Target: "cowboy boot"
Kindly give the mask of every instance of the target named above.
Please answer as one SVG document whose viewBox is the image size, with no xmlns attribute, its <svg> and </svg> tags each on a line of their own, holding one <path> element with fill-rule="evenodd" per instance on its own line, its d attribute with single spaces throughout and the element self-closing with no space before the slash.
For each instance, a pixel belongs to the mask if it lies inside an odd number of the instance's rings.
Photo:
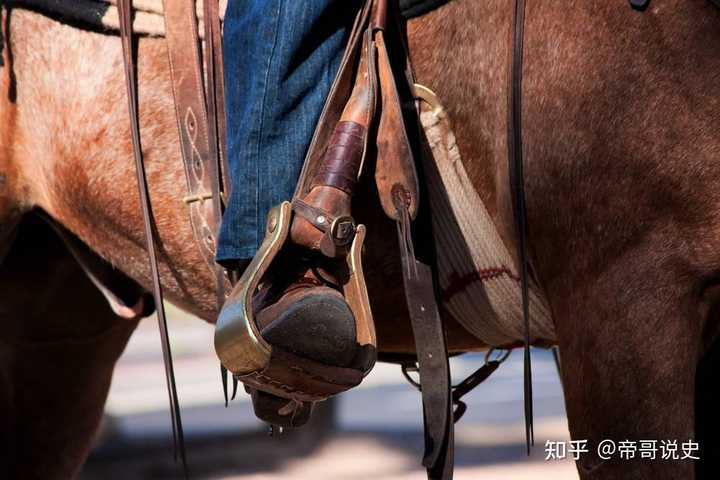
<svg viewBox="0 0 720 480">
<path fill-rule="evenodd" d="M 276 275 L 260 289 L 255 299 L 256 312 L 255 317 L 259 329 L 264 339 L 271 344 L 301 357 L 310 359 L 331 366 L 346 367 L 351 366 L 357 350 L 355 317 L 339 289 L 337 281 L 329 271 L 317 266 L 309 267 L 314 261 L 305 259 L 299 262 L 294 259 L 290 262 L 286 262 L 282 269 L 283 276 Z"/>
<path fill-rule="evenodd" d="M 265 340 L 300 356 L 333 366 L 351 366 L 358 346 L 356 340 L 356 323 L 351 309 L 341 292 L 344 261 L 355 235 L 356 226 L 350 214 L 351 200 L 357 186 L 363 162 L 368 129 L 374 107 L 374 94 L 370 76 L 361 76 L 355 85 L 329 140 L 327 149 L 315 168 L 306 195 L 293 198 L 292 207 L 294 214 L 289 234 L 293 246 L 266 281 L 265 292 L 262 288 L 255 298 L 255 315 L 257 324 Z M 358 71 L 366 69 L 366 58 L 363 54 Z M 226 304 L 220 316 L 234 309 Z"/>
</svg>

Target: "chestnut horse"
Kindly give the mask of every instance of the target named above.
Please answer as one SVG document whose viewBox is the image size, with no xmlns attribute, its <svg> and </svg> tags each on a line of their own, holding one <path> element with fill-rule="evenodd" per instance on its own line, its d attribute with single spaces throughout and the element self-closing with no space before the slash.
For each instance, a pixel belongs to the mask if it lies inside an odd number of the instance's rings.
<svg viewBox="0 0 720 480">
<path fill-rule="evenodd" d="M 592 448 L 577 464 L 582 479 L 668 479 L 715 478 L 720 467 L 720 442 L 712 436 L 720 423 L 715 406 L 720 399 L 713 386 L 720 293 L 720 79 L 720 11 L 705 0 L 654 0 L 644 12 L 632 11 L 625 0 L 579 2 L 529 1 L 526 14 L 524 116 L 527 206 L 533 269 L 550 302 L 563 361 L 563 378 L 571 435 L 594 446 L 603 439 L 700 441 L 700 461 L 601 460 Z M 1 473 L 10 478 L 67 478 L 78 472 L 97 427 L 114 363 L 136 322 L 137 309 L 116 318 L 49 229 L 26 215 L 41 211 L 88 256 L 97 255 L 142 286 L 150 286 L 132 159 L 120 42 L 116 36 L 86 31 L 16 7 L 3 17 L 3 65 L 0 69 L 0 274 L 0 358 Z M 509 247 L 512 243 L 512 219 L 508 192 L 506 146 L 508 40 L 513 2 L 457 0 L 408 24 L 409 45 L 419 81 L 436 91 L 449 111 L 466 170 Z M 213 281 L 195 245 L 182 197 L 185 191 L 164 40 L 144 38 L 139 41 L 140 111 L 150 191 L 161 244 L 162 277 L 168 299 L 208 321 L 214 321 Z M 402 351 L 411 339 L 399 290 L 398 267 L 392 251 L 394 235 L 374 235 L 368 246 L 367 273 L 381 351 Z M 451 323 L 450 341 L 459 349 L 481 348 L 482 343 Z M 387 232 L 388 224 L 377 218 L 368 231 Z"/>
</svg>

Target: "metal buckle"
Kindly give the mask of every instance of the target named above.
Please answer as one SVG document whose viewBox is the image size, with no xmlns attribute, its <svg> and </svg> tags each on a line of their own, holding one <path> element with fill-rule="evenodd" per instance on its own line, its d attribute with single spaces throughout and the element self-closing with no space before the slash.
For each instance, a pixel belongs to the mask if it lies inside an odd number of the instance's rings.
<svg viewBox="0 0 720 480">
<path fill-rule="evenodd" d="M 346 245 L 352 241 L 357 228 L 355 224 L 354 219 L 350 216 L 339 216 L 334 219 L 330 228 L 330 235 L 334 243 L 339 246 Z"/>
</svg>

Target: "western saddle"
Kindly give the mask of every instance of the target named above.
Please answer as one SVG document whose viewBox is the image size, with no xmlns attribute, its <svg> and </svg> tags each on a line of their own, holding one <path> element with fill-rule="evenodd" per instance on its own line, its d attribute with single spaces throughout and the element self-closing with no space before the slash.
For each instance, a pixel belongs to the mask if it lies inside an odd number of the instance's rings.
<svg viewBox="0 0 720 480">
<path fill-rule="evenodd" d="M 342 62 L 316 129 L 293 198 L 273 208 L 267 216 L 266 235 L 254 259 L 239 277 L 214 263 L 215 239 L 225 199 L 230 190 L 224 153 L 225 135 L 223 101 L 221 35 L 217 0 L 203 1 L 204 53 L 198 32 L 195 0 L 164 0 L 165 26 L 179 134 L 188 188 L 186 200 L 196 240 L 216 278 L 218 309 L 225 303 L 228 283 L 235 285 L 228 301 L 237 306 L 221 315 L 216 326 L 215 346 L 225 376 L 229 370 L 234 380 L 243 382 L 252 395 L 257 415 L 281 426 L 297 426 L 305 422 L 315 403 L 359 384 L 372 368 L 377 357 L 375 330 L 362 268 L 362 249 L 367 229 L 356 223 L 351 214 L 351 200 L 360 182 L 367 181 L 366 169 L 374 167 L 375 184 L 384 215 L 396 222 L 405 292 L 416 348 L 416 368 L 419 372 L 426 435 L 424 461 L 429 478 L 452 478 L 453 424 L 465 409 L 459 398 L 496 369 L 500 362 L 490 361 L 460 387 L 451 387 L 445 334 L 435 295 L 431 250 L 413 243 L 413 225 L 418 216 L 421 186 L 414 159 L 423 153 L 423 136 L 419 124 L 415 81 L 395 0 L 366 0 L 354 23 Z M 348 366 L 330 366 L 271 344 L 263 337 L 255 316 L 258 291 L 298 249 L 308 251 L 328 265 L 353 314 L 359 352 Z M 181 424 L 162 300 L 151 214 L 139 134 L 131 0 L 118 0 L 134 155 L 165 360 L 176 445 L 185 463 Z M 404 0 L 406 5 L 421 12 L 444 1 L 421 2 Z"/>
</svg>

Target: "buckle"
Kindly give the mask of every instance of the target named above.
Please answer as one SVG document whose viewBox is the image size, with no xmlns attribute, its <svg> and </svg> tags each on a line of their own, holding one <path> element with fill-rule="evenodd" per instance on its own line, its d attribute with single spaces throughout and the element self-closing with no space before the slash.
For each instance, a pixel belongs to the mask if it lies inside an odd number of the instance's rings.
<svg viewBox="0 0 720 480">
<path fill-rule="evenodd" d="M 353 218 L 350 216 L 341 216 L 334 219 L 330 228 L 330 235 L 336 245 L 341 246 L 346 245 L 352 241 L 357 228 Z"/>
</svg>

